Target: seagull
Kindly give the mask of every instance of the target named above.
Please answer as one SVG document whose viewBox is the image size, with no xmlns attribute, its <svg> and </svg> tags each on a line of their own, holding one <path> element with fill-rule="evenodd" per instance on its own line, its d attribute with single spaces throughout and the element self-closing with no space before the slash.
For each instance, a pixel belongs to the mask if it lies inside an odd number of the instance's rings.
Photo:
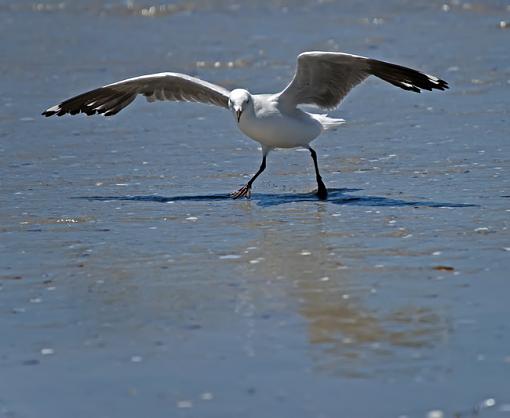
<svg viewBox="0 0 510 418">
<path fill-rule="evenodd" d="M 297 68 L 293 79 L 281 92 L 270 94 L 253 94 L 245 89 L 230 90 L 186 74 L 167 72 L 140 76 L 112 83 L 68 99 L 44 111 L 42 115 L 46 116 L 84 113 L 88 115 L 101 114 L 105 116 L 115 115 L 130 104 L 139 95 L 145 96 L 148 101 L 180 101 L 197 102 L 219 106 L 230 110 L 239 129 L 246 135 L 261 145 L 262 161 L 258 170 L 242 188 L 231 194 L 232 198 L 250 197 L 253 182 L 266 169 L 266 158 L 269 152 L 276 148 L 304 148 L 310 152 L 314 165 L 317 184 L 317 197 L 322 200 L 327 199 L 328 192 L 320 174 L 316 152 L 309 144 L 323 132 L 335 128 L 344 123 L 343 119 L 332 118 L 325 114 L 308 113 L 299 107 L 309 105 L 326 110 L 334 110 L 351 89 L 372 75 L 403 89 L 419 93 L 423 90 L 446 90 L 449 83 L 438 78 L 407 67 L 352 54 L 336 52 L 310 51 L 301 53 L 297 59 Z"/>
</svg>

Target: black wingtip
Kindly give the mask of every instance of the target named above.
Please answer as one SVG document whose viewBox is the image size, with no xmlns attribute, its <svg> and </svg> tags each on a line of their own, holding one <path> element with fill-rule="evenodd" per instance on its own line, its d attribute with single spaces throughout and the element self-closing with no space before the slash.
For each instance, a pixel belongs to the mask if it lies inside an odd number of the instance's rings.
<svg viewBox="0 0 510 418">
<path fill-rule="evenodd" d="M 437 82 L 439 83 L 437 87 L 437 89 L 442 90 L 446 90 L 450 88 L 448 82 L 445 81 L 441 79 Z"/>
<path fill-rule="evenodd" d="M 409 90 L 420 94 L 422 90 L 430 91 L 437 90 L 443 91 L 449 89 L 449 86 L 447 82 L 441 79 L 431 76 L 427 75 L 427 79 L 423 80 L 415 80 L 413 85 L 410 87 L 405 87 L 401 84 L 398 86 L 406 90 Z"/>
<path fill-rule="evenodd" d="M 435 90 L 441 90 L 443 91 L 449 88 L 448 83 L 445 81 L 435 76 L 418 71 L 411 68 L 376 60 L 369 60 L 370 68 L 372 74 L 400 88 L 418 93 L 422 90 L 432 91 Z"/>
<path fill-rule="evenodd" d="M 450 88 L 447 82 L 434 76 L 428 75 L 427 75 L 429 83 L 427 89 L 431 91 L 434 90 L 439 90 L 443 91 Z M 421 87 L 424 88 L 426 87 Z"/>
<path fill-rule="evenodd" d="M 40 114 L 46 117 L 49 117 L 59 113 L 61 110 L 60 105 L 57 105 L 50 108 L 49 108 Z"/>
</svg>

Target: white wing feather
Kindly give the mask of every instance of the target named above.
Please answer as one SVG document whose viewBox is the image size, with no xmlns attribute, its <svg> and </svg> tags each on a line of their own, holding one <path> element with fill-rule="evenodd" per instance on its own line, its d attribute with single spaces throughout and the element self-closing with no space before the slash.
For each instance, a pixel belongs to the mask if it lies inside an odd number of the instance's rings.
<svg viewBox="0 0 510 418">
<path fill-rule="evenodd" d="M 158 100 L 181 101 L 191 101 L 215 105 L 228 108 L 228 101 L 229 91 L 224 88 L 197 78 L 183 74 L 166 72 L 164 73 L 152 74 L 128 79 L 104 86 L 76 96 L 46 110 L 42 114 L 46 116 L 84 113 L 88 115 L 101 114 L 108 116 L 114 115 L 127 106 L 135 99 L 138 94 L 144 95 L 150 102 Z"/>
<path fill-rule="evenodd" d="M 332 109 L 338 106 L 343 98 L 348 94 L 350 90 L 372 74 L 402 89 L 418 92 L 422 89 L 429 90 L 436 89 L 443 90 L 449 87 L 445 81 L 409 68 L 360 56 L 343 53 L 331 52 L 312 51 L 303 53 L 298 56 L 297 68 L 293 79 L 290 83 L 279 95 L 279 100 L 291 106 L 296 106 L 300 104 L 311 104 L 327 109 Z"/>
</svg>

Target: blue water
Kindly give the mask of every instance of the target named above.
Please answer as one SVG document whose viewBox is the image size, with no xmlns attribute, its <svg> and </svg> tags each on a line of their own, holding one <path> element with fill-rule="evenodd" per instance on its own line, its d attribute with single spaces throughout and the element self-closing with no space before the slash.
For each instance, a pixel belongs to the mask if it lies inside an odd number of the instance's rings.
<svg viewBox="0 0 510 418">
<path fill-rule="evenodd" d="M 140 2 L 64 1 L 58 2 L 0 1 L 0 109 L 0 417 L 191 417 L 444 418 L 503 417 L 510 415 L 510 332 L 509 136 L 510 32 L 502 23 L 510 20 L 508 2 L 364 1 L 326 2 L 308 1 L 204 1 L 153 4 Z M 292 150 L 270 153 L 267 170 L 255 183 L 251 201 L 233 201 L 228 197 L 258 169 L 261 156 L 256 144 L 236 130 L 232 116 L 223 109 L 195 104 L 136 102 L 112 119 L 84 116 L 44 119 L 40 112 L 66 98 L 92 88 L 135 75 L 165 71 L 186 72 L 229 88 L 244 87 L 256 93 L 282 90 L 293 74 L 297 53 L 317 49 L 346 51 L 411 66 L 448 80 L 451 90 L 417 95 L 371 79 L 355 89 L 333 115 L 347 119 L 346 125 L 317 139 L 315 146 L 330 199 L 323 203 L 314 197 L 314 172 L 309 153 Z"/>
</svg>

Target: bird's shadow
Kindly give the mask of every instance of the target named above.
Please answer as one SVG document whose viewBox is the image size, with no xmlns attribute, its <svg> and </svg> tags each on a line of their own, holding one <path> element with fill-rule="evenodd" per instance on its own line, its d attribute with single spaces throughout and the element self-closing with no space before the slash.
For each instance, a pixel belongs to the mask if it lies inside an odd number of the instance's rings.
<svg viewBox="0 0 510 418">
<path fill-rule="evenodd" d="M 404 207 L 451 208 L 474 207 L 479 206 L 473 204 L 426 201 L 407 200 L 383 197 L 379 196 L 360 196 L 349 194 L 353 192 L 361 191 L 362 189 L 339 188 L 337 189 L 328 189 L 328 199 L 322 202 L 315 193 L 298 193 L 276 194 L 254 193 L 251 196 L 251 201 L 262 207 L 269 207 L 292 203 L 305 202 L 320 202 L 338 205 L 381 207 Z M 179 201 L 200 202 L 223 201 L 232 200 L 230 194 L 205 194 L 203 195 L 184 195 L 174 196 L 144 195 L 106 196 L 86 196 L 74 197 L 74 199 L 83 199 L 93 201 L 125 201 L 166 203 Z"/>
</svg>

